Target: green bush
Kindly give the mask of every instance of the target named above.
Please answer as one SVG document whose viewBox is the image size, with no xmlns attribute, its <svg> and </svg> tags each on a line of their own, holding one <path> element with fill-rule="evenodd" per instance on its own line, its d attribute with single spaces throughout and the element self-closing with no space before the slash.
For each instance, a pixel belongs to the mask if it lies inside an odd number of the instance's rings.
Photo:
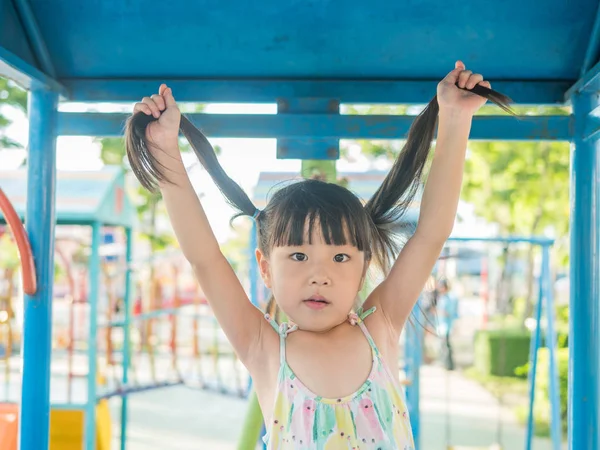
<svg viewBox="0 0 600 450">
<path fill-rule="evenodd" d="M 514 370 L 528 362 L 529 358 L 530 334 L 528 330 L 516 329 L 505 329 L 503 330 L 481 330 L 476 333 L 475 338 L 475 354 L 474 365 L 481 374 L 500 376 L 518 377 Z"/>
</svg>

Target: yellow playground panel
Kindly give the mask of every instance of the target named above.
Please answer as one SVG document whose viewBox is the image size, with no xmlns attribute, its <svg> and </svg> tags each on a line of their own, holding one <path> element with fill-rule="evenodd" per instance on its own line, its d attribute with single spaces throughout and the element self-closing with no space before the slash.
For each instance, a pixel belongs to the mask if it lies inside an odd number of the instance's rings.
<svg viewBox="0 0 600 450">
<path fill-rule="evenodd" d="M 52 409 L 50 417 L 50 450 L 83 450 L 84 436 L 84 410 Z M 0 450 L 18 450 L 18 404 L 0 404 Z M 96 407 L 96 450 L 110 450 L 111 436 L 111 420 L 108 400 L 101 400 Z"/>
</svg>

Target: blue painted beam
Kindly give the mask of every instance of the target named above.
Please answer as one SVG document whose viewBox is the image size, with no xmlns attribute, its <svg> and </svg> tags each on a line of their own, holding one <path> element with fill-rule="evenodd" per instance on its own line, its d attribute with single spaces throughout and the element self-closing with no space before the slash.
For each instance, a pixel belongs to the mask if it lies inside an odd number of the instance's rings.
<svg viewBox="0 0 600 450">
<path fill-rule="evenodd" d="M 27 90 L 48 89 L 56 92 L 63 97 L 68 97 L 67 89 L 54 79 L 48 76 L 39 70 L 4 48 L 0 46 L 0 76 L 13 80 Z"/>
<path fill-rule="evenodd" d="M 288 139 L 278 139 L 276 154 L 278 159 L 298 159 L 335 160 L 339 159 L 339 139 L 335 137 L 315 139 L 312 135 L 300 139 L 296 138 Z M 294 98 L 292 99 L 280 99 L 277 103 L 277 113 L 283 117 L 288 117 L 291 115 L 306 115 L 306 114 L 327 116 L 335 115 L 339 115 L 340 109 L 340 105 L 338 101 L 334 99 L 314 98 Z"/>
<path fill-rule="evenodd" d="M 84 450 L 95 450 L 96 446 L 96 414 L 97 392 L 97 379 L 98 375 L 97 371 L 98 331 L 98 307 L 100 292 L 101 273 L 99 248 L 101 243 L 101 223 L 95 222 L 92 226 L 92 236 L 91 251 L 89 259 L 89 271 L 88 275 L 89 285 L 89 294 L 88 298 L 89 308 L 88 312 L 89 322 L 88 357 L 87 390 L 87 407 L 85 412 L 84 429 Z"/>
<path fill-rule="evenodd" d="M 596 91 L 600 90 L 600 62 L 596 64 L 589 70 L 574 84 L 568 89 L 565 95 L 565 100 L 569 100 L 575 95 L 585 93 L 592 93 Z"/>
<path fill-rule="evenodd" d="M 545 301 L 546 323 L 546 348 L 548 349 L 549 359 L 548 375 L 549 381 L 549 394 L 551 409 L 551 433 L 553 450 L 561 450 L 562 438 L 561 404 L 560 399 L 559 374 L 557 360 L 557 340 L 555 322 L 555 306 L 553 298 L 553 284 L 551 276 L 550 261 L 550 250 L 549 246 L 543 246 L 542 250 L 543 254 L 542 258 L 541 279 L 543 290 L 543 297 Z"/>
<path fill-rule="evenodd" d="M 47 47 L 32 10 L 29 4 L 28 0 L 13 0 L 13 4 L 14 4 L 27 35 L 27 39 L 43 72 L 52 78 L 56 78 L 56 73 Z"/>
<path fill-rule="evenodd" d="M 535 309 L 535 330 L 533 334 L 533 339 L 530 339 L 529 360 L 528 380 L 529 394 L 529 400 L 528 417 L 526 431 L 525 450 L 532 450 L 535 423 L 534 420 L 534 408 L 535 402 L 536 384 L 538 357 L 538 351 L 540 347 L 541 337 L 541 322 L 544 296 L 543 285 L 544 281 L 540 276 L 538 297 Z"/>
<path fill-rule="evenodd" d="M 188 117 L 209 137 L 282 138 L 304 138 L 377 139 L 397 139 L 404 138 L 414 120 L 414 116 L 392 116 L 297 114 L 287 116 L 275 115 L 230 114 L 189 114 Z M 510 116 L 478 116 L 474 118 L 471 135 L 471 140 L 570 140 L 572 133 L 572 118 L 568 116 L 528 116 L 517 119 Z M 67 136 L 122 136 L 125 121 L 129 115 L 121 113 L 59 113 L 59 134 Z"/>
<path fill-rule="evenodd" d="M 518 236 L 496 237 L 492 237 L 488 238 L 484 237 L 467 237 L 451 236 L 447 241 L 466 242 L 478 242 L 501 243 L 528 243 L 536 245 L 549 246 L 554 245 L 554 240 L 549 238 L 543 237 L 528 237 Z"/>
<path fill-rule="evenodd" d="M 56 186 L 56 126 L 58 97 L 55 92 L 35 90 L 29 94 L 29 138 L 27 204 L 25 223 L 35 261 L 38 291 L 32 296 L 26 295 L 24 299 L 23 356 L 21 405 L 21 416 L 19 420 L 19 449 L 24 450 L 48 449 L 49 442 L 50 386 L 50 372 L 52 333 L 52 303 L 54 263 L 55 190 Z"/>
<path fill-rule="evenodd" d="M 600 449 L 600 428 L 598 424 L 600 420 L 600 380 L 598 376 L 600 365 L 600 309 L 598 300 L 600 296 L 600 142 L 596 140 L 590 142 L 584 140 L 589 115 L 600 103 L 600 96 L 596 94 L 579 93 L 573 96 L 573 109 L 576 120 L 575 137 L 572 153 L 571 198 L 570 287 L 569 345 L 570 349 L 569 367 L 568 426 L 570 450 L 589 449 Z"/>
<path fill-rule="evenodd" d="M 586 121 L 585 128 L 583 137 L 582 137 L 584 141 L 589 142 L 596 140 L 600 138 L 600 117 L 593 115 L 589 115 Z"/>
<path fill-rule="evenodd" d="M 125 229 L 126 249 L 125 290 L 123 302 L 125 314 L 125 326 L 123 332 L 122 381 L 123 386 L 129 385 L 129 370 L 131 363 L 131 326 L 132 304 L 131 300 L 133 288 L 132 278 L 133 242 L 134 237 L 132 228 Z M 121 397 L 120 444 L 120 450 L 126 450 L 128 419 L 128 397 L 125 395 Z"/>
<path fill-rule="evenodd" d="M 83 102 L 133 102 L 158 91 L 160 84 L 164 82 L 171 86 L 176 99 L 181 102 L 264 103 L 274 103 L 280 98 L 333 98 L 342 103 L 356 103 L 423 104 L 428 103 L 435 94 L 438 80 L 421 81 L 401 80 L 298 80 L 272 79 L 254 80 L 204 79 L 167 79 L 119 80 L 60 79 L 70 92 L 72 101 Z M 563 104 L 565 93 L 572 83 L 567 81 L 513 81 L 491 80 L 494 89 L 507 95 L 520 104 Z"/>
<path fill-rule="evenodd" d="M 597 10 L 594 25 L 590 37 L 581 69 L 580 73 L 580 77 L 583 77 L 592 67 L 598 60 L 600 53 L 600 4 Z"/>
</svg>

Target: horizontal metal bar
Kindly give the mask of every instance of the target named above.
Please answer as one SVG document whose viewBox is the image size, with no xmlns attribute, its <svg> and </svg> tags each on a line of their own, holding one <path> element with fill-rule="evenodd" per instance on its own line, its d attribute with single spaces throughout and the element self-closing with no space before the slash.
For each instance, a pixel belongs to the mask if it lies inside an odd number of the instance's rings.
<svg viewBox="0 0 600 450">
<path fill-rule="evenodd" d="M 377 139 L 401 139 L 405 137 L 415 116 L 336 115 L 310 114 L 278 115 L 229 114 L 191 114 L 187 116 L 209 137 L 282 138 L 304 138 Z M 570 140 L 572 136 L 571 116 L 525 116 L 517 119 L 510 116 L 476 116 L 473 121 L 471 140 Z M 129 115 L 121 113 L 59 113 L 59 135 L 72 136 L 122 136 L 124 124 Z"/>
<path fill-rule="evenodd" d="M 550 238 L 542 237 L 524 237 L 518 236 L 496 237 L 457 237 L 450 237 L 447 241 L 462 242 L 478 242 L 501 243 L 527 243 L 544 246 L 554 245 L 554 240 Z"/>
<path fill-rule="evenodd" d="M 70 92 L 72 101 L 83 102 L 134 102 L 157 91 L 161 83 L 166 83 L 172 88 L 175 98 L 181 102 L 252 103 L 274 103 L 281 98 L 318 98 L 335 99 L 343 103 L 355 103 L 424 104 L 429 102 L 435 94 L 439 80 L 315 80 L 255 79 L 243 80 L 213 79 L 122 79 L 113 80 L 92 79 L 60 79 Z M 494 89 L 510 97 L 518 104 L 563 104 L 566 90 L 571 86 L 572 82 L 562 80 L 556 81 L 530 80 L 522 81 L 491 80 Z"/>
<path fill-rule="evenodd" d="M 183 313 L 185 309 L 194 306 L 194 304 L 188 304 L 173 308 L 166 308 L 130 316 L 131 318 L 130 323 L 157 318 L 170 315 L 178 315 Z M 112 327 L 124 327 L 126 324 L 125 320 L 116 320 L 114 321 L 98 323 L 98 328 L 102 329 Z M 209 318 L 214 322 L 214 317 L 194 313 L 192 314 L 185 314 L 185 318 L 200 319 Z"/>
<path fill-rule="evenodd" d="M 122 386 L 111 392 L 103 393 L 101 395 L 97 396 L 97 400 L 108 399 L 112 397 L 119 396 L 126 396 L 135 393 L 139 393 L 163 388 L 179 386 L 184 384 L 184 380 L 176 380 L 174 381 L 170 381 L 158 382 L 147 385 L 140 385 Z"/>
<path fill-rule="evenodd" d="M 68 403 L 58 404 L 53 404 L 55 403 L 51 404 L 51 409 L 58 410 L 79 410 L 83 411 L 87 409 L 89 405 L 85 404 Z"/>
<path fill-rule="evenodd" d="M 0 46 L 0 76 L 7 78 L 12 80 L 27 90 L 44 89 L 55 91 L 61 96 L 66 98 L 68 95 L 66 88 L 54 79 L 48 76 L 39 70 L 4 48 Z"/>
</svg>

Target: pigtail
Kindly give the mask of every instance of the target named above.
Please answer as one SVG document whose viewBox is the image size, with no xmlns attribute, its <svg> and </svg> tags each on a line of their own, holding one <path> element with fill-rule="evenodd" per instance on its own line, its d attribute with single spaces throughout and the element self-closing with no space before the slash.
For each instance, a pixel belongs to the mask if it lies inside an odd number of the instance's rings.
<svg viewBox="0 0 600 450">
<path fill-rule="evenodd" d="M 412 202 L 419 186 L 423 170 L 429 155 L 436 127 L 439 108 L 436 95 L 421 113 L 417 116 L 409 130 L 406 143 L 395 163 L 381 185 L 372 197 L 366 204 L 365 208 L 374 225 L 375 238 L 373 244 L 373 257 L 386 274 L 391 267 L 391 263 L 398 254 L 399 248 L 397 224 Z M 506 112 L 515 115 L 508 105 L 512 101 L 502 94 L 477 84 L 470 92 L 482 96 L 496 104 Z"/>
<path fill-rule="evenodd" d="M 183 114 L 180 123 L 180 130 L 190 144 L 199 161 L 207 171 L 228 202 L 239 211 L 238 215 L 247 215 L 256 218 L 258 210 L 248 196 L 239 185 L 228 176 L 218 161 L 215 151 L 208 140 Z M 129 118 L 126 125 L 125 136 L 127 156 L 134 174 L 144 188 L 156 192 L 159 182 L 170 182 L 165 172 L 166 168 L 155 158 L 149 149 L 146 140 L 146 128 L 155 118 L 142 112 L 138 112 Z"/>
</svg>

